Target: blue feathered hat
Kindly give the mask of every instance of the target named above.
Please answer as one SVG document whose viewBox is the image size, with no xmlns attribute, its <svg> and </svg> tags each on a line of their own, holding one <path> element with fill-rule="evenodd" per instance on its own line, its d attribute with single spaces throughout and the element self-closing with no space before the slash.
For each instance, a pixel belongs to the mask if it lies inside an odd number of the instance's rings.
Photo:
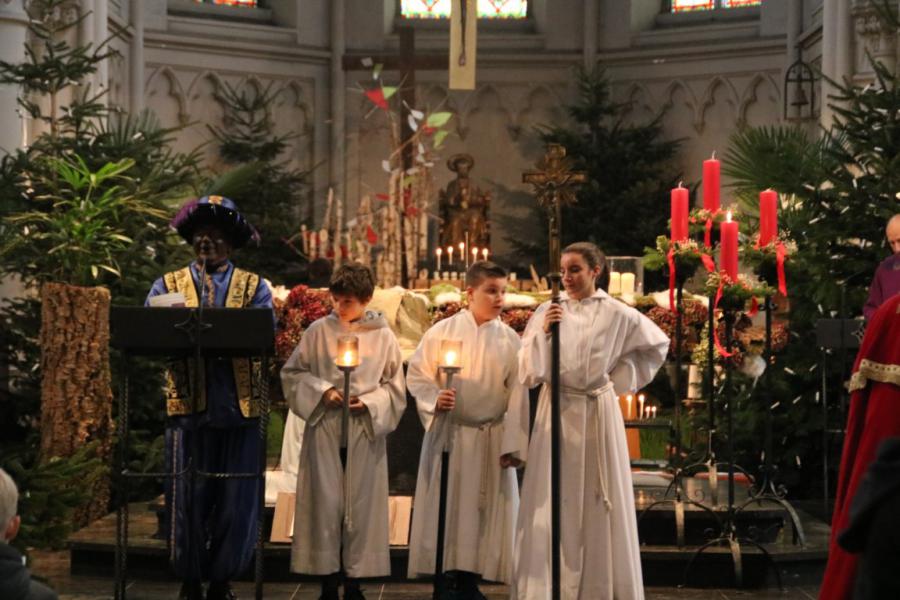
<svg viewBox="0 0 900 600">
<path fill-rule="evenodd" d="M 211 224 L 220 227 L 226 235 L 230 236 L 232 247 L 237 248 L 243 247 L 248 241 L 253 240 L 259 243 L 260 238 L 258 232 L 243 216 L 239 211 L 236 204 L 229 198 L 221 196 L 209 195 L 190 201 L 183 205 L 170 224 L 188 243 L 192 243 L 195 230 L 200 226 Z"/>
</svg>

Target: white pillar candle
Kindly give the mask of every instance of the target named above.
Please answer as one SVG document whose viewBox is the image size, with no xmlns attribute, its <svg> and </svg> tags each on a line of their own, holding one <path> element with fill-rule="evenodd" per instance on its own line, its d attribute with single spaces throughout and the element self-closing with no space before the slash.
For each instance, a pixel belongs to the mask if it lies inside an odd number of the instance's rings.
<svg viewBox="0 0 900 600">
<path fill-rule="evenodd" d="M 621 295 L 626 296 L 633 296 L 635 289 L 635 273 L 621 273 Z"/>
<path fill-rule="evenodd" d="M 614 271 L 610 273 L 610 278 L 608 292 L 611 295 L 617 295 L 621 293 L 621 273 Z"/>
</svg>

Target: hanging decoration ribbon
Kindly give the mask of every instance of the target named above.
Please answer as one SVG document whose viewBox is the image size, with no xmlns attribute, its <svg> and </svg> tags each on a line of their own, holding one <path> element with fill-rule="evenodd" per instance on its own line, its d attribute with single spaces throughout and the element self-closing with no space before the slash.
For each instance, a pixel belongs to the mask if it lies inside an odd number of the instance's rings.
<svg viewBox="0 0 900 600">
<path fill-rule="evenodd" d="M 670 310 L 676 313 L 678 312 L 678 308 L 675 303 L 676 268 L 674 258 L 674 245 L 668 249 L 667 258 L 669 273 L 669 296 Z"/>
<path fill-rule="evenodd" d="M 786 248 L 782 242 L 778 241 L 776 244 L 776 261 L 778 284 L 778 291 L 785 297 L 787 297 L 787 293 L 785 271 Z"/>
<path fill-rule="evenodd" d="M 716 267 L 712 257 L 707 254 L 701 254 L 701 260 L 704 266 L 710 274 L 716 270 Z"/>
<path fill-rule="evenodd" d="M 704 228 L 704 244 L 707 249 L 712 247 L 711 237 L 712 225 L 713 225 L 712 218 L 707 218 Z"/>
</svg>

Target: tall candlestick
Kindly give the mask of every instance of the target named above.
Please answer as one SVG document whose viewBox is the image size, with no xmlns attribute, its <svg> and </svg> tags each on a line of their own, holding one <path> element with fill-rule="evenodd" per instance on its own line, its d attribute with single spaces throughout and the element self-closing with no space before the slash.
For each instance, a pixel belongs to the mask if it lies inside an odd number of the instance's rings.
<svg viewBox="0 0 900 600">
<path fill-rule="evenodd" d="M 438 247 L 436 250 L 437 262 L 437 270 L 439 271 L 441 270 L 442 262 L 442 248 Z"/>
<path fill-rule="evenodd" d="M 687 240 L 689 233 L 688 225 L 689 203 L 689 194 L 688 190 L 679 184 L 679 187 L 671 190 L 671 242 L 677 242 Z"/>
<path fill-rule="evenodd" d="M 732 281 L 737 281 L 738 271 L 738 222 L 732 221 L 731 212 L 729 210 L 726 220 L 720 224 L 720 265 Z"/>
<path fill-rule="evenodd" d="M 720 208 L 720 162 L 715 157 L 715 152 L 712 157 L 703 163 L 703 205 L 705 209 L 711 212 L 717 212 Z"/>
<path fill-rule="evenodd" d="M 776 191 L 769 189 L 764 191 L 760 192 L 760 203 L 759 208 L 760 212 L 759 231 L 759 246 L 765 246 L 772 242 L 777 235 L 777 217 L 778 195 Z"/>
</svg>

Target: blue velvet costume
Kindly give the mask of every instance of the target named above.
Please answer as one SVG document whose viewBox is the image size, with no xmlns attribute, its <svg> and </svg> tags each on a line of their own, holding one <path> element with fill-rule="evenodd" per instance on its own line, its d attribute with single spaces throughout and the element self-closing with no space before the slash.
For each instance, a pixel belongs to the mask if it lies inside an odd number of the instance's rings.
<svg viewBox="0 0 900 600">
<path fill-rule="evenodd" d="M 191 493 L 189 476 L 166 481 L 166 537 L 169 542 L 170 558 L 177 576 L 184 581 L 228 582 L 246 571 L 254 552 L 260 506 L 258 480 L 254 478 L 217 479 L 196 475 L 195 488 Z M 232 359 L 207 359 L 205 363 L 206 385 L 206 408 L 196 417 L 197 429 L 193 429 L 193 417 L 189 414 L 168 416 L 165 434 L 166 472 L 175 473 L 185 470 L 193 459 L 198 471 L 209 473 L 252 473 L 257 471 L 260 457 L 259 418 L 244 415 L 238 400 Z M 195 263 L 190 270 L 196 290 L 201 290 L 203 306 L 224 307 L 235 267 L 228 261 L 222 267 L 208 274 L 207 285 L 200 285 L 200 269 Z M 265 282 L 261 278 L 247 306 L 272 308 L 272 294 Z M 160 277 L 152 286 L 147 298 L 169 292 L 165 279 Z M 194 534 L 188 545 L 187 519 L 189 511 Z M 197 435 L 199 455 L 193 458 L 193 435 Z M 192 511 L 186 510 L 187 502 L 192 504 Z"/>
</svg>

